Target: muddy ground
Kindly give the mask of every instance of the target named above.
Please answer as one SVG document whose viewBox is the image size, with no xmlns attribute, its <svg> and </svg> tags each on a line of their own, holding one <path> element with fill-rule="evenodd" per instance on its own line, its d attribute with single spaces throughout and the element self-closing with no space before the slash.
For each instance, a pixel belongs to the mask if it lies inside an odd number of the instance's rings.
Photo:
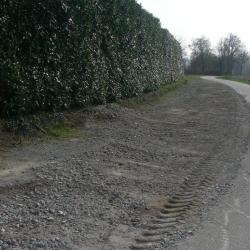
<svg viewBox="0 0 250 250">
<path fill-rule="evenodd" d="M 100 107 L 100 111 L 105 113 L 103 119 L 89 119 L 77 137 L 68 140 L 38 143 L 16 147 L 7 152 L 2 152 L 0 170 L 0 249 L 39 249 L 100 250 L 151 249 L 165 249 L 172 248 L 175 241 L 194 233 L 204 214 L 216 201 L 217 197 L 230 190 L 230 183 L 237 173 L 241 156 L 246 148 L 249 135 L 249 108 L 244 99 L 227 86 L 204 80 L 197 80 L 189 83 L 157 103 L 149 103 L 135 108 L 126 108 L 117 104 Z"/>
</svg>

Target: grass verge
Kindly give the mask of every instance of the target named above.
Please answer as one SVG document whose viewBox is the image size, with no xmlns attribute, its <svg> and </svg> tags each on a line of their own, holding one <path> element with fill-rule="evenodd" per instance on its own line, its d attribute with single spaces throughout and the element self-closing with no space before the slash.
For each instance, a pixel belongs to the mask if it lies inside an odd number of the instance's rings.
<svg viewBox="0 0 250 250">
<path fill-rule="evenodd" d="M 77 130 L 72 124 L 66 123 L 62 123 L 64 124 L 59 124 L 49 128 L 47 131 L 48 136 L 49 136 L 53 138 L 62 139 L 67 139 L 72 137 L 76 135 L 77 134 Z"/>
<path fill-rule="evenodd" d="M 162 101 L 166 98 L 166 96 L 188 83 L 188 82 L 192 80 L 196 80 L 200 78 L 200 76 L 196 75 L 190 75 L 186 76 L 177 82 L 172 84 L 168 84 L 161 86 L 158 90 L 144 94 L 144 95 L 127 99 L 119 101 L 119 104 L 124 107 L 135 109 L 137 109 L 145 105 L 153 105 Z"/>
<path fill-rule="evenodd" d="M 216 78 L 221 79 L 222 79 L 234 81 L 243 83 L 248 84 L 250 84 L 250 77 L 238 76 L 221 76 Z"/>
<path fill-rule="evenodd" d="M 67 139 L 77 137 L 85 138 L 87 136 L 84 132 L 84 128 L 87 120 L 101 121 L 116 118 L 116 112 L 109 108 L 109 105 L 116 105 L 131 108 L 138 108 L 144 105 L 153 105 L 164 100 L 166 96 L 178 89 L 189 81 L 199 79 L 199 76 L 187 76 L 173 84 L 167 84 L 161 87 L 159 90 L 145 94 L 141 96 L 119 101 L 118 103 L 98 106 L 74 111 L 74 110 L 57 113 L 40 113 L 22 118 L 9 120 L 0 120 L 0 151 L 4 149 L 6 146 L 10 146 L 29 143 L 35 140 Z"/>
<path fill-rule="evenodd" d="M 11 146 L 15 146 L 21 144 L 25 144 L 35 140 L 67 139 L 69 138 L 81 136 L 79 132 L 79 127 L 84 125 L 85 120 L 83 115 L 79 112 L 65 112 L 61 113 L 40 113 L 35 115 L 29 116 L 23 118 L 8 120 L 0 120 L 0 149 Z"/>
</svg>

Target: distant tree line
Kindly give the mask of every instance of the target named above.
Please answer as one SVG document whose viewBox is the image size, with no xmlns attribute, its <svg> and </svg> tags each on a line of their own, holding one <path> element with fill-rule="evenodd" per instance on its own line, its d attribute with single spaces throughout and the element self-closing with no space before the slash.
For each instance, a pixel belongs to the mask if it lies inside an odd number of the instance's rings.
<svg viewBox="0 0 250 250">
<path fill-rule="evenodd" d="M 185 63 L 186 67 L 186 73 L 194 74 L 211 75 L 250 75 L 250 53 L 246 50 L 245 46 L 237 35 L 229 34 L 229 35 L 221 39 L 216 48 L 213 49 L 209 39 L 203 36 L 203 37 L 195 39 L 190 46 L 191 51 L 191 55 L 189 60 Z"/>
</svg>

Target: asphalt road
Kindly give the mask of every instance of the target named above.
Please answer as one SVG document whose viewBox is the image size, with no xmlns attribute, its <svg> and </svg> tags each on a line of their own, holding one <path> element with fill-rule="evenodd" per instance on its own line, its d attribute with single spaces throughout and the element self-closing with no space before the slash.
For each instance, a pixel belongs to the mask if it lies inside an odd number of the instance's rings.
<svg viewBox="0 0 250 250">
<path fill-rule="evenodd" d="M 212 209 L 209 214 L 208 220 L 203 223 L 202 227 L 199 231 L 182 242 L 179 245 L 176 249 L 181 250 L 250 250 L 250 148 L 244 156 L 241 162 L 242 168 L 233 183 L 233 187 L 229 193 L 220 199 L 217 206 Z M 211 76 L 202 78 L 224 84 L 232 88 L 245 98 L 246 102 L 250 103 L 250 86 L 248 85 L 231 81 L 217 79 Z"/>
</svg>

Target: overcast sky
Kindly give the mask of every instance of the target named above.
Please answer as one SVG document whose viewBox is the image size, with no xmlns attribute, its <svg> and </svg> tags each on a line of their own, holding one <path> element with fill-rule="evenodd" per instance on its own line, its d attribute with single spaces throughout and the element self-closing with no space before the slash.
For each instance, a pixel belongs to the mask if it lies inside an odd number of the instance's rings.
<svg viewBox="0 0 250 250">
<path fill-rule="evenodd" d="M 219 39 L 225 36 L 229 33 L 233 33 L 239 36 L 249 51 L 250 49 L 250 0 L 136 0 L 145 8 L 159 18 L 163 27 L 168 29 L 177 39 L 185 40 L 185 44 L 190 44 L 191 40 L 195 38 L 200 37 L 203 35 L 209 38 L 214 46 L 218 43 Z"/>
</svg>

